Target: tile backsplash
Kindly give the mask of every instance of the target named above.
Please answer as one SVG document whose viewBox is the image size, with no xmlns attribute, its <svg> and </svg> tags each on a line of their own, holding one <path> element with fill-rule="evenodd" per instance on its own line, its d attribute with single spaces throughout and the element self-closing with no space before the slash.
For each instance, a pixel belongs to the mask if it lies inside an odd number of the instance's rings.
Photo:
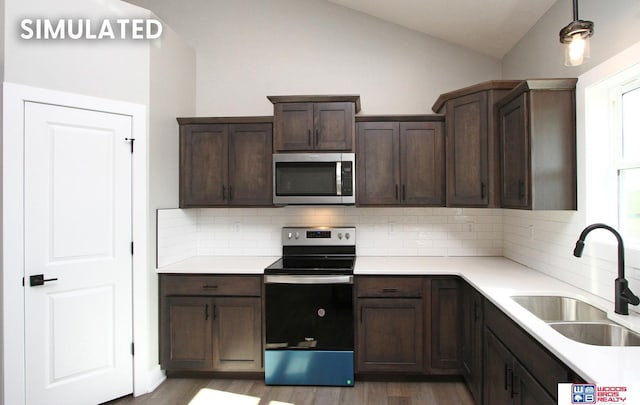
<svg viewBox="0 0 640 405">
<path fill-rule="evenodd" d="M 573 258 L 572 253 L 575 242 L 584 225 L 576 211 L 536 211 L 472 208 L 371 208 L 349 207 L 288 207 L 279 208 L 253 208 L 167 209 L 158 211 L 158 266 L 163 266 L 197 255 L 227 256 L 232 255 L 265 256 L 279 256 L 281 252 L 280 229 L 284 226 L 325 226 L 352 225 L 357 227 L 357 254 L 361 256 L 503 256 L 536 270 L 609 300 L 613 300 L 613 281 L 616 276 L 615 245 L 607 252 L 593 251 L 593 243 L 588 243 L 583 258 Z M 640 294 L 640 270 L 637 265 L 640 260 L 634 252 L 635 256 L 627 264 L 627 278 L 633 291 Z M 638 307 L 631 307 L 632 311 L 638 312 Z"/>
<path fill-rule="evenodd" d="M 281 253 L 280 229 L 284 226 L 327 226 L 352 225 L 357 227 L 357 254 L 364 256 L 503 256 L 502 212 L 498 209 L 435 208 L 367 208 L 345 207 L 298 207 L 289 206 L 280 208 L 250 208 L 170 209 L 158 211 L 158 265 L 162 266 L 195 255 L 226 255 L 277 256 Z"/>
</svg>

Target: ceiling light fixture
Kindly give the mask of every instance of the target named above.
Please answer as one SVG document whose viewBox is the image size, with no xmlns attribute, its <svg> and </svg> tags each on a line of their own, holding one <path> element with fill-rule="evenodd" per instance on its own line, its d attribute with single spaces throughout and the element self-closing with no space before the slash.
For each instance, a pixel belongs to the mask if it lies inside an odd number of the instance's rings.
<svg viewBox="0 0 640 405">
<path fill-rule="evenodd" d="M 590 21 L 578 20 L 578 0 L 573 0 L 573 21 L 562 29 L 559 34 L 560 42 L 565 45 L 565 53 L 564 64 L 567 66 L 577 66 L 582 64 L 590 55 L 590 46 L 589 41 L 593 33 L 594 22 Z"/>
</svg>

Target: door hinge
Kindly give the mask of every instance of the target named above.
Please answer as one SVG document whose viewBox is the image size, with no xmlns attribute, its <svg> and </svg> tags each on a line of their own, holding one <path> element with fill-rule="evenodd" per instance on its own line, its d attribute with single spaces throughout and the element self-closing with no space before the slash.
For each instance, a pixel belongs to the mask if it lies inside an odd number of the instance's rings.
<svg viewBox="0 0 640 405">
<path fill-rule="evenodd" d="M 131 153 L 133 154 L 134 150 L 134 144 L 135 138 L 125 138 L 125 142 L 126 141 L 130 142 Z"/>
<path fill-rule="evenodd" d="M 133 357 L 135 354 L 135 349 L 133 341 L 131 344 L 131 353 Z"/>
<path fill-rule="evenodd" d="M 132 257 L 134 254 L 134 243 L 132 240 L 130 247 Z"/>
</svg>

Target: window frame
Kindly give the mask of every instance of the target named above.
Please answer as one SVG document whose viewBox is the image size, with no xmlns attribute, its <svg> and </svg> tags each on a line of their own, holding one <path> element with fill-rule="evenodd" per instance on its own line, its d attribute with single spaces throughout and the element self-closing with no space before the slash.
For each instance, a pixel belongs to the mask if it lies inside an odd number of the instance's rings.
<svg viewBox="0 0 640 405">
<path fill-rule="evenodd" d="M 624 221 L 623 198 L 623 186 L 621 176 L 623 171 L 631 169 L 640 169 L 640 155 L 633 158 L 626 158 L 624 152 L 624 131 L 623 96 L 633 91 L 640 91 L 640 69 L 636 75 L 630 78 L 624 76 L 621 82 L 612 86 L 610 92 L 610 103 L 611 107 L 610 120 L 610 140 L 612 147 L 611 166 L 614 171 L 611 176 L 615 176 L 615 181 L 617 186 L 616 211 L 617 227 L 621 232 L 626 233 L 626 228 Z M 634 236 L 625 234 L 625 241 L 632 245 L 640 245 L 640 236 Z M 610 78 L 615 81 L 616 76 Z"/>
</svg>

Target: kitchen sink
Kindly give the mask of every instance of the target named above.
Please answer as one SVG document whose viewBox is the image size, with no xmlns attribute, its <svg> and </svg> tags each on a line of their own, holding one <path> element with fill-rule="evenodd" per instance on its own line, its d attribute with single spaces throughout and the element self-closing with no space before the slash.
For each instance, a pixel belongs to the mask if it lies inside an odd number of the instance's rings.
<svg viewBox="0 0 640 405">
<path fill-rule="evenodd" d="M 640 346 L 640 335 L 620 325 L 614 323 L 598 322 L 559 322 L 555 323 L 549 323 L 550 326 L 561 334 L 570 339 L 585 344 L 601 346 Z"/>
<path fill-rule="evenodd" d="M 606 320 L 607 316 L 605 312 L 583 301 L 574 298 L 559 296 L 513 296 L 510 298 L 542 320 L 547 322 L 556 321 L 595 321 Z"/>
</svg>

